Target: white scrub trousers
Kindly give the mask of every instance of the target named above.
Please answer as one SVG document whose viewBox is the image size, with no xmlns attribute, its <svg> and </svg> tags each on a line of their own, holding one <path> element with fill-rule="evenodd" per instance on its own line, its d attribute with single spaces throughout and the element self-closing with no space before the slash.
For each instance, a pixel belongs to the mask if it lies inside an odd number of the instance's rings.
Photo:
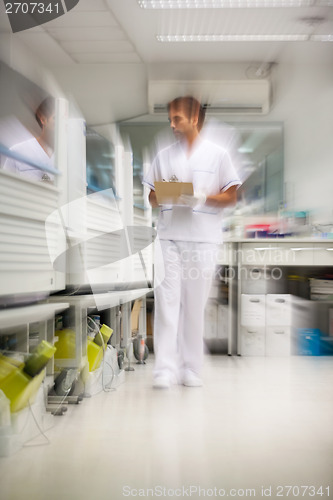
<svg viewBox="0 0 333 500">
<path fill-rule="evenodd" d="M 205 308 L 211 286 L 215 268 L 217 248 L 215 244 L 206 243 L 158 240 L 155 246 L 155 291 L 154 346 L 155 360 L 154 377 L 163 376 L 168 376 L 171 382 L 181 383 L 185 375 L 189 371 L 199 376 L 202 367 L 204 348 L 203 350 L 204 318 Z"/>
</svg>

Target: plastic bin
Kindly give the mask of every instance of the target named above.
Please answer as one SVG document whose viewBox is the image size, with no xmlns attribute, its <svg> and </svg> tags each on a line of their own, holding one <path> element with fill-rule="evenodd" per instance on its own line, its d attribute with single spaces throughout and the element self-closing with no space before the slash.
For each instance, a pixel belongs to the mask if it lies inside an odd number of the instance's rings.
<svg viewBox="0 0 333 500">
<path fill-rule="evenodd" d="M 23 369 L 25 373 L 33 377 L 41 372 L 45 367 L 56 351 L 56 349 L 53 345 L 43 339 L 40 343 L 30 355 L 26 361 Z"/>
<path fill-rule="evenodd" d="M 91 372 L 95 370 L 99 367 L 101 362 L 103 358 L 103 347 L 97 344 L 89 337 L 88 336 L 87 347 L 87 354 L 89 366 L 89 371 Z"/>
<path fill-rule="evenodd" d="M 11 375 L 18 369 L 22 368 L 24 365 L 24 363 L 8 357 L 0 355 L 0 384 L 7 377 Z"/>
<path fill-rule="evenodd" d="M 314 329 L 298 328 L 297 331 L 297 354 L 299 355 L 316 356 L 320 355 L 320 329 Z"/>
<path fill-rule="evenodd" d="M 331 336 L 322 336 L 320 339 L 320 355 L 325 356 L 332 356 L 333 354 L 333 337 Z"/>
<path fill-rule="evenodd" d="M 99 332 L 100 333 L 97 333 L 94 339 L 94 341 L 97 345 L 102 346 L 106 345 L 110 338 L 113 332 L 113 330 L 109 327 L 107 325 L 103 324 L 100 329 Z"/>
<path fill-rule="evenodd" d="M 27 406 L 29 402 L 33 402 L 35 396 L 44 378 L 45 373 L 43 371 L 38 375 L 32 378 L 17 367 L 12 373 L 0 382 L 0 388 L 10 401 L 10 407 L 12 412 L 16 412 Z"/>
<path fill-rule="evenodd" d="M 58 330 L 55 332 L 55 336 L 58 337 L 58 341 L 53 345 L 56 349 L 54 356 L 55 359 L 74 359 L 76 356 L 76 335 L 74 330 L 66 328 L 68 329 Z"/>
</svg>

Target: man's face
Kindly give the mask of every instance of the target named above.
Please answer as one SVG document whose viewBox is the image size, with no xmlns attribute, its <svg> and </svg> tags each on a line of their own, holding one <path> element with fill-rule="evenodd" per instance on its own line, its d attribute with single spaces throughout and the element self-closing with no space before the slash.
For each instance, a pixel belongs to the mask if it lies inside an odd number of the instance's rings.
<svg viewBox="0 0 333 500">
<path fill-rule="evenodd" d="M 170 125 L 176 138 L 181 140 L 182 139 L 191 137 L 197 133 L 197 118 L 193 117 L 189 119 L 186 114 L 182 107 L 171 107 L 169 111 L 169 119 Z"/>
<path fill-rule="evenodd" d="M 55 113 L 54 113 L 48 117 L 46 115 L 42 114 L 40 116 L 40 120 L 42 124 L 42 127 L 44 131 L 50 134 L 54 133 L 55 125 Z"/>
</svg>

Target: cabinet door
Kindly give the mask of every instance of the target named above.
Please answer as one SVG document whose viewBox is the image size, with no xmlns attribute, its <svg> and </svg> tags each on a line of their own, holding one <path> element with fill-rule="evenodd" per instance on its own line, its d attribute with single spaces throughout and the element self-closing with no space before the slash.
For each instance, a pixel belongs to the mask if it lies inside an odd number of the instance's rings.
<svg viewBox="0 0 333 500">
<path fill-rule="evenodd" d="M 260 242 L 256 243 L 246 243 L 242 245 L 242 249 L 240 253 L 241 262 L 245 265 L 271 265 L 275 266 L 290 265 L 298 266 L 299 265 L 313 265 L 314 244 L 308 243 L 287 243 L 283 242 L 271 243 Z"/>
<path fill-rule="evenodd" d="M 332 266 L 333 264 L 333 242 L 329 243 L 324 243 L 326 244 L 319 243 L 314 245 L 314 263 L 315 265 Z"/>
</svg>

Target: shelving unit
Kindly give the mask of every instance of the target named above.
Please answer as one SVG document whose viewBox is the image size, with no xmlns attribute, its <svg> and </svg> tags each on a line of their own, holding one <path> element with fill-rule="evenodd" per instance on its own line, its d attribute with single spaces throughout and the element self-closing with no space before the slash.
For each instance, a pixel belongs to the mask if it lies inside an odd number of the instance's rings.
<svg viewBox="0 0 333 500">
<path fill-rule="evenodd" d="M 67 309 L 69 304 L 63 301 L 52 304 L 35 304 L 24 307 L 16 307 L 5 309 L 0 311 L 0 337 L 15 335 L 17 341 L 12 353 L 24 357 L 29 353 L 29 334 L 33 324 L 34 333 L 37 331 L 39 336 L 38 341 L 45 340 L 53 344 L 54 338 L 54 319 L 55 315 Z M 52 357 L 49 361 L 46 367 L 46 376 L 38 391 L 34 396 L 34 402 L 29 400 L 29 406 L 22 409 L 11 414 L 10 423 L 7 427 L 1 429 L 0 442 L 0 456 L 7 456 L 19 450 L 25 443 L 39 434 L 41 426 L 44 430 L 52 426 L 52 415 L 47 413 L 47 395 L 54 382 L 54 360 Z M 43 377 L 42 373 L 37 377 Z"/>
<path fill-rule="evenodd" d="M 246 283 L 246 276 L 251 268 L 281 270 L 282 275 L 288 268 L 320 270 L 325 267 L 333 267 L 333 241 L 327 240 L 292 238 L 256 238 L 254 239 L 232 239 L 225 242 L 219 253 L 218 265 L 228 266 L 231 271 L 228 281 L 229 288 L 228 297 L 229 308 L 228 315 L 228 355 L 240 354 L 240 334 L 241 330 L 240 313 L 241 296 L 245 289 L 248 290 L 245 285 L 249 286 L 249 282 Z M 270 293 L 281 293 L 281 289 Z"/>
<path fill-rule="evenodd" d="M 117 349 L 126 348 L 131 338 L 131 302 L 138 298 L 142 298 L 145 304 L 145 296 L 150 289 L 132 289 L 134 290 L 115 291 L 98 294 L 63 296 L 50 296 L 47 300 L 48 303 L 55 305 L 63 300 L 68 301 L 69 307 L 67 313 L 67 321 L 76 334 L 76 351 L 75 359 L 65 360 L 61 360 L 60 364 L 64 368 L 75 368 L 80 369 L 86 361 L 87 349 L 87 315 L 95 313 L 102 314 L 101 323 L 105 323 L 115 331 L 111 338 L 111 345 Z M 146 333 L 146 318 L 145 314 L 141 314 L 140 323 L 140 332 L 145 339 Z M 123 323 L 121 328 L 120 321 Z"/>
</svg>

